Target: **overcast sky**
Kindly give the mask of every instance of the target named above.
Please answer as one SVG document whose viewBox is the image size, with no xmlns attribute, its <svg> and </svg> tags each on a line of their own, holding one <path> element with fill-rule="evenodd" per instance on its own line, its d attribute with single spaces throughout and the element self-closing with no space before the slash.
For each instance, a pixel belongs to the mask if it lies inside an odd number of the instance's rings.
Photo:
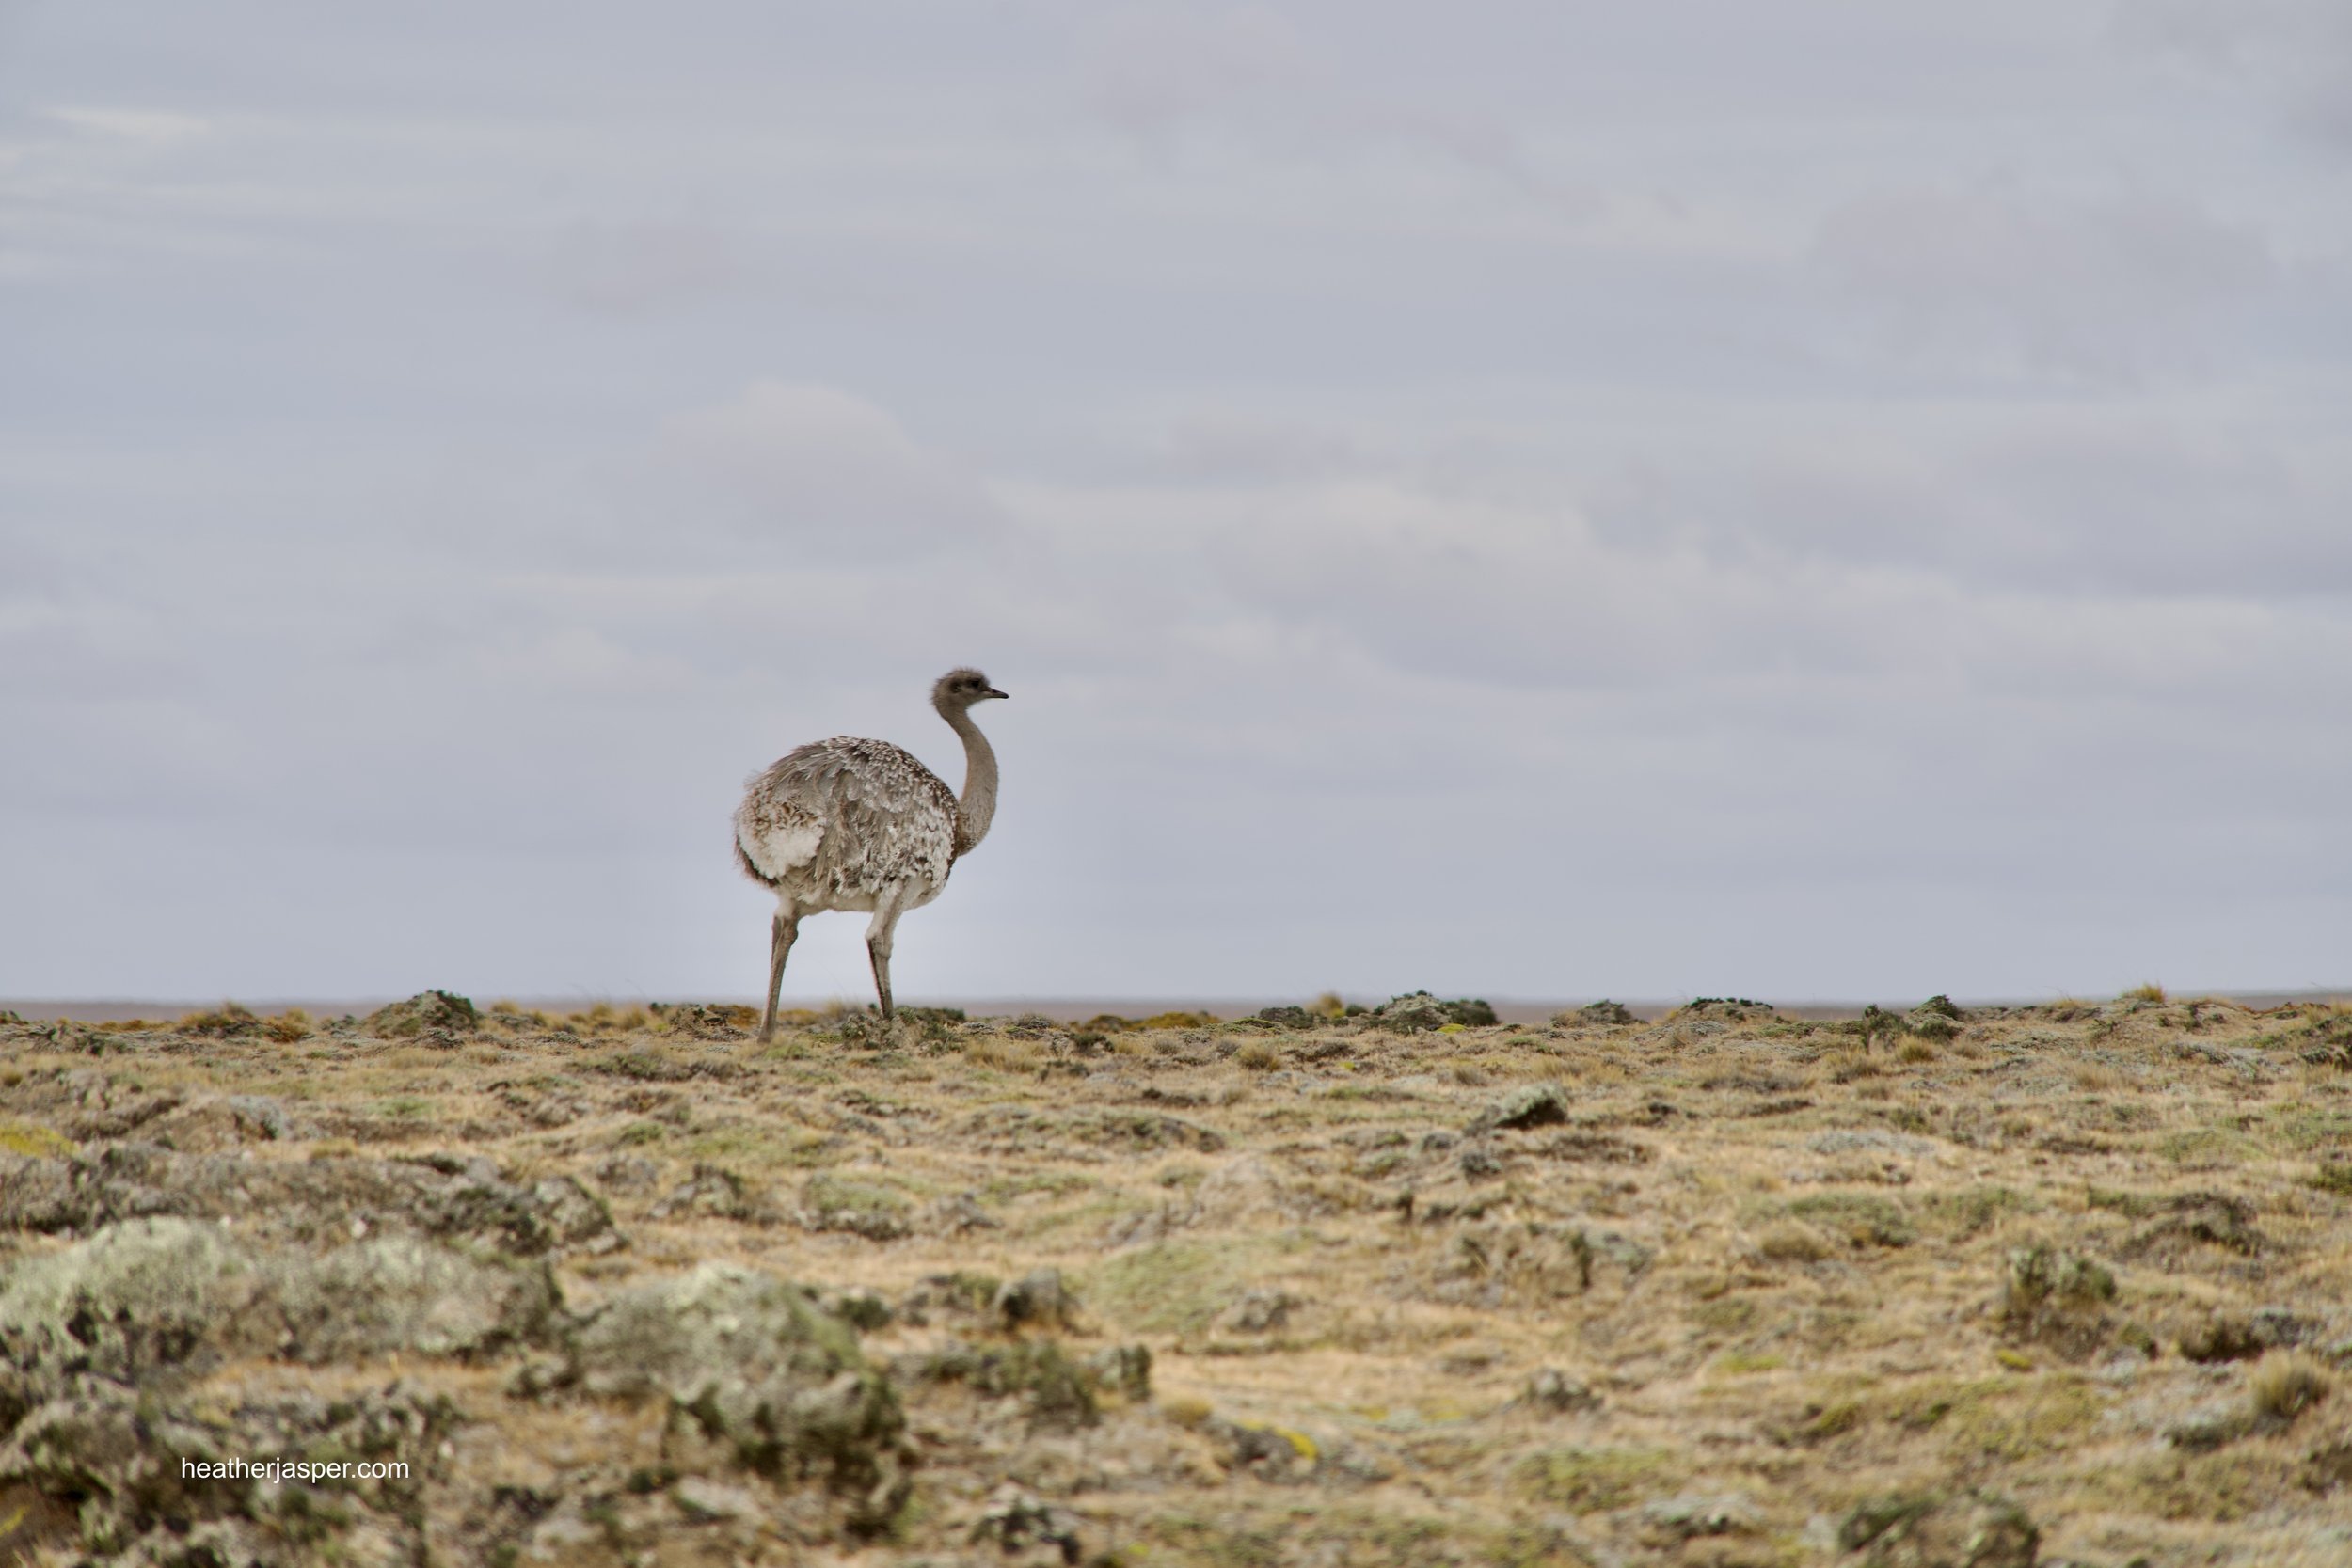
<svg viewBox="0 0 2352 1568">
<path fill-rule="evenodd" d="M 897 740 L 960 784 L 960 750 L 924 701 L 937 673 L 971 661 L 1014 696 L 980 711 L 1005 764 L 995 831 L 898 940 L 900 995 L 1446 993 L 1892 999 L 2352 982 L 2352 8 L 2338 0 L 1829 0 L 1130 6 L 1070 3 L 0 4 L 0 996 L 750 995 L 763 979 L 770 899 L 732 867 L 726 820 L 744 777 L 799 742 L 845 732 Z M 866 995 L 861 915 L 807 927 L 787 992 Z"/>
</svg>

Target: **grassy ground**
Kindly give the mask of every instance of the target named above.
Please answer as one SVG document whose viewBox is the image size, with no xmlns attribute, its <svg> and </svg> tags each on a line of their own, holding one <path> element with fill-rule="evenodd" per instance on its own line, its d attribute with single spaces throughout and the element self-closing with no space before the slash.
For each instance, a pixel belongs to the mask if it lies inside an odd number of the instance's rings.
<svg viewBox="0 0 2352 1568">
<path fill-rule="evenodd" d="M 904 1402 L 913 1490 L 868 1539 L 805 1502 L 812 1485 L 694 1444 L 667 1409 L 546 1391 L 547 1345 L 291 1365 L 262 1354 L 209 1366 L 187 1399 L 226 1409 L 284 1388 L 404 1385 L 446 1399 L 448 1439 L 405 1508 L 284 1545 L 289 1560 L 990 1561 L 1260 1564 L 1967 1562 L 1908 1520 L 2013 1506 L 2038 1528 L 2042 1561 L 2344 1564 L 2352 1554 L 2352 1014 L 2169 1001 L 2153 990 L 2111 1003 L 1804 1022 L 1748 1004 L 1700 1004 L 1660 1022 L 1386 1029 L 1373 1017 L 1131 1022 L 802 1016 L 762 1047 L 729 1009 L 255 1020 L 230 1012 L 152 1026 L 0 1026 L 0 1155 L 20 1174 L 143 1142 L 253 1164 L 484 1156 L 517 1187 L 569 1175 L 605 1204 L 625 1243 L 550 1255 L 567 1323 L 635 1286 L 721 1259 L 799 1282 L 868 1324 L 862 1344 Z M 76 1561 L 70 1498 L 24 1468 L 0 1490 L 0 1561 Z M 0 1233 L 0 1275 L 85 1239 L 56 1227 Z"/>
</svg>

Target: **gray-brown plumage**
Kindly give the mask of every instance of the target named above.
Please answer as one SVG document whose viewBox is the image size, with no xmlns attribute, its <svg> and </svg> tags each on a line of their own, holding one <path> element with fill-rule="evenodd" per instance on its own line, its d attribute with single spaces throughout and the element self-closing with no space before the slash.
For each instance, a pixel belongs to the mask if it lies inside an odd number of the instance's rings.
<svg viewBox="0 0 2352 1568">
<path fill-rule="evenodd" d="M 999 780 L 995 754 L 968 714 L 979 701 L 1006 698 L 977 670 L 962 667 L 941 677 L 932 688 L 932 705 L 965 744 L 967 772 L 961 799 L 910 752 L 884 741 L 844 736 L 799 747 L 751 780 L 735 817 L 737 859 L 744 872 L 777 893 L 763 1041 L 771 1037 L 784 971 L 802 916 L 831 910 L 872 911 L 866 943 L 882 1017 L 894 1014 L 888 964 L 898 916 L 937 897 L 956 860 L 981 842 L 993 819 Z"/>
</svg>

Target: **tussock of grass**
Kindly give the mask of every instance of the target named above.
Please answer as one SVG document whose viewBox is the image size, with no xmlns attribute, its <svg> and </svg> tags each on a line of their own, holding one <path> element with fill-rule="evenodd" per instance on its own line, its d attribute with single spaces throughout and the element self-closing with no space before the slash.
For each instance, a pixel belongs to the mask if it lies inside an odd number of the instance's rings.
<svg viewBox="0 0 2352 1568">
<path fill-rule="evenodd" d="M 1044 1059 L 1042 1052 L 1033 1040 L 995 1035 L 982 1035 L 970 1037 L 963 1042 L 963 1056 L 974 1065 L 1009 1073 L 1028 1073 L 1036 1071 Z"/>
<path fill-rule="evenodd" d="M 2257 1419 L 2288 1426 L 2324 1400 L 2332 1390 L 2332 1378 L 2317 1361 L 2303 1354 L 2274 1352 L 2262 1357 L 2249 1375 L 2247 1393 L 2250 1407 Z"/>
</svg>

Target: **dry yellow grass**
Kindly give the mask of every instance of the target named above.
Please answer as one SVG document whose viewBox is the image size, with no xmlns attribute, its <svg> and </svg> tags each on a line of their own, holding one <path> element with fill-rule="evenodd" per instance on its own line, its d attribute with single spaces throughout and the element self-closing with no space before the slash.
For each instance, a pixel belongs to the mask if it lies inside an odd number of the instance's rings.
<svg viewBox="0 0 2352 1568">
<path fill-rule="evenodd" d="M 110 1034 L 101 1052 L 15 1032 L 0 1084 L 0 1151 L 57 1161 L 97 1159 L 96 1105 L 173 1097 L 140 1135 L 205 1136 L 256 1163 L 484 1155 L 520 1183 L 574 1176 L 607 1201 L 629 1245 L 556 1267 L 572 1310 L 714 1258 L 905 1305 L 928 1277 L 1059 1271 L 1079 1303 L 1061 1342 L 1074 1362 L 1136 1344 L 1152 1353 L 1151 1397 L 1104 1392 L 1095 1425 L 1048 1430 L 1005 1401 L 914 1375 L 951 1329 L 901 1315 L 865 1342 L 897 1375 L 922 1463 L 898 1535 L 855 1556 L 838 1540 L 685 1519 L 673 1434 L 637 1417 L 507 1396 L 516 1364 L 218 1368 L 201 1392 L 227 1409 L 263 1387 L 407 1382 L 461 1408 L 453 1468 L 418 1497 L 419 1517 L 456 1521 L 501 1494 L 609 1499 L 566 1560 L 1029 1561 L 972 1544 L 1002 1485 L 1066 1513 L 1089 1560 L 1126 1564 L 1835 1563 L 1838 1526 L 1870 1498 L 1973 1487 L 2011 1497 L 2042 1527 L 2041 1556 L 2092 1562 L 2340 1564 L 2352 1545 L 2352 1415 L 2335 1383 L 2352 1338 L 2352 1085 L 2322 1011 L 2210 1009 L 2135 996 L 1970 1017 L 1951 1041 L 1899 1037 L 1867 1053 L 1844 1026 L 1690 1009 L 1668 1024 L 1506 1026 L 1399 1037 L 1326 1015 L 1278 1033 L 1173 1014 L 1138 1027 L 953 1022 L 884 1030 L 866 1014 L 804 1015 L 765 1051 L 734 1025 L 598 1005 L 557 1025 L 504 1008 L 463 1042 L 383 1041 L 317 1020 L 291 1039 L 220 1012 L 210 1034 Z M 234 1095 L 282 1104 L 291 1127 L 274 1139 L 204 1115 Z M 719 1458 L 700 1472 L 787 1519 L 789 1491 Z M 59 1239 L 0 1237 L 0 1270 Z"/>
</svg>

